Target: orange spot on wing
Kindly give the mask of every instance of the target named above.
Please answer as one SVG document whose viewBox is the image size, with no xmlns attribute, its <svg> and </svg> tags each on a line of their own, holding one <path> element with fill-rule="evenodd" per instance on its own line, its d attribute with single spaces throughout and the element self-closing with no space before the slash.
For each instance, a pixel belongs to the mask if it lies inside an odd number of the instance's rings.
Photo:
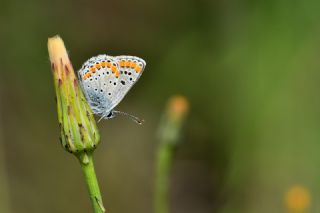
<svg viewBox="0 0 320 213">
<path fill-rule="evenodd" d="M 111 63 L 110 62 L 106 62 L 106 65 L 109 69 L 111 67 Z"/>
<path fill-rule="evenodd" d="M 101 66 L 100 64 L 96 64 L 95 66 L 98 70 L 99 68 L 100 70 Z"/>
<path fill-rule="evenodd" d="M 116 77 L 119 77 L 120 75 L 120 73 L 116 66 L 112 66 L 111 69 L 114 74 L 115 72 Z"/>
<path fill-rule="evenodd" d="M 121 60 L 119 63 L 120 66 L 123 67 L 125 66 L 125 61 Z"/>
<path fill-rule="evenodd" d="M 136 73 L 137 73 L 141 72 L 142 68 L 141 66 L 136 66 L 135 69 Z"/>
<path fill-rule="evenodd" d="M 101 66 L 105 67 L 106 66 L 106 62 L 101 62 Z"/>
<path fill-rule="evenodd" d="M 131 62 L 131 68 L 135 68 L 137 65 L 135 62 Z"/>
<path fill-rule="evenodd" d="M 95 67 L 92 67 L 88 70 L 91 72 L 95 72 L 96 67 L 95 69 Z"/>
<path fill-rule="evenodd" d="M 126 67 L 130 67 L 131 62 L 129 61 L 125 61 L 125 65 Z"/>
<path fill-rule="evenodd" d="M 112 66 L 111 69 L 114 74 L 117 70 L 117 67 L 116 66 Z"/>
<path fill-rule="evenodd" d="M 85 80 L 90 77 L 91 77 L 91 73 L 86 73 L 83 78 Z"/>
</svg>

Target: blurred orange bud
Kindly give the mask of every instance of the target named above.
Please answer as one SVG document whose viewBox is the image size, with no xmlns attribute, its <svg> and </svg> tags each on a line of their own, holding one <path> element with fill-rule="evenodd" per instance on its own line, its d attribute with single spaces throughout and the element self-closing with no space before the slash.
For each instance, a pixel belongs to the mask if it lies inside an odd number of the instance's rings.
<svg viewBox="0 0 320 213">
<path fill-rule="evenodd" d="M 171 97 L 168 103 L 168 109 L 169 115 L 171 118 L 175 118 L 180 119 L 184 117 L 188 112 L 189 108 L 189 104 L 187 99 L 183 96 L 178 95 L 176 96 Z"/>
<path fill-rule="evenodd" d="M 302 186 L 298 185 L 293 185 L 287 192 L 285 197 L 285 201 L 287 208 L 289 211 L 290 212 L 300 212 L 298 213 L 305 212 L 309 208 L 311 201 L 311 197 L 308 189 Z"/>
<path fill-rule="evenodd" d="M 187 100 L 184 96 L 174 96 L 169 99 L 164 115 L 160 124 L 159 132 L 160 140 L 161 142 L 166 144 L 177 145 L 179 138 L 181 129 L 189 109 L 189 104 Z"/>
</svg>

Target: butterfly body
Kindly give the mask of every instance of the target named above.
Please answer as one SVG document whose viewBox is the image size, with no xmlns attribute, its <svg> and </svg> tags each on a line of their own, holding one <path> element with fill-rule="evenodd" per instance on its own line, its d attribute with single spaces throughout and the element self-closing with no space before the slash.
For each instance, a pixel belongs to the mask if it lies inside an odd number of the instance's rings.
<svg viewBox="0 0 320 213">
<path fill-rule="evenodd" d="M 78 74 L 80 83 L 89 104 L 94 114 L 98 114 L 102 118 L 108 119 L 114 117 L 114 109 L 120 102 L 140 77 L 146 65 L 145 61 L 139 57 L 131 56 L 120 56 L 98 55 L 87 60 L 79 71 Z"/>
</svg>

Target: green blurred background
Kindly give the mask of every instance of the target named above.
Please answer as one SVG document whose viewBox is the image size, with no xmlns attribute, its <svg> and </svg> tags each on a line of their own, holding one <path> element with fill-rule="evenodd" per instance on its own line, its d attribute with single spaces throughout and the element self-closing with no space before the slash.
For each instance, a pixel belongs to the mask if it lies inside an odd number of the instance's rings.
<svg viewBox="0 0 320 213">
<path fill-rule="evenodd" d="M 305 200 L 305 209 L 300 212 L 320 212 L 320 99 L 319 95 L 320 83 L 320 2 L 315 0 L 296 1 L 284 0 L 218 0 L 214 1 L 198 0 L 170 1 L 125 0 L 115 1 L 80 1 L 1 0 L 0 15 L 1 30 L 0 75 L 0 213 L 37 213 L 92 212 L 80 166 L 75 157 L 64 151 L 60 145 L 53 84 L 47 50 L 47 38 L 59 34 L 64 40 L 75 69 L 79 69 L 83 62 L 93 56 L 100 54 L 118 55 L 125 54 L 140 56 L 146 60 L 147 66 L 143 76 L 117 109 L 134 114 L 147 120 L 143 126 L 139 126 L 124 117 L 98 123 L 103 139 L 95 154 L 97 174 L 100 182 L 105 205 L 112 213 L 152 213 L 153 179 L 158 125 L 168 98 L 178 93 L 188 98 L 191 107 L 185 126 L 181 143 L 177 150 L 172 169 L 170 200 L 172 213 L 243 213 L 292 212 L 285 203 L 287 191 L 299 184 L 306 192 L 296 196 L 298 201 Z"/>
</svg>

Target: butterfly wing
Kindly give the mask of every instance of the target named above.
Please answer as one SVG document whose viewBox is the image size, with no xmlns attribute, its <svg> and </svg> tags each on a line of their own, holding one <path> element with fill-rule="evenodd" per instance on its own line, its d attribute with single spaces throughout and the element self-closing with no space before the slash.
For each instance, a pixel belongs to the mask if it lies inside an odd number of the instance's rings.
<svg viewBox="0 0 320 213">
<path fill-rule="evenodd" d="M 78 74 L 81 86 L 88 102 L 91 108 L 95 114 L 103 115 L 106 111 L 110 111 L 111 99 L 111 95 L 113 91 L 116 87 L 115 83 L 119 77 L 118 66 L 114 58 L 114 57 L 106 55 L 100 55 L 91 58 L 84 63 Z"/>
<path fill-rule="evenodd" d="M 131 88 L 140 77 L 144 69 L 146 64 L 143 59 L 133 56 L 120 56 L 114 57 L 106 55 L 99 55 L 91 58 L 86 62 L 84 64 L 78 73 L 80 82 L 87 100 L 94 113 L 101 115 L 107 115 L 113 108 L 117 106 Z"/>
<path fill-rule="evenodd" d="M 116 59 L 115 60 L 118 65 L 120 73 L 120 75 L 117 82 L 117 85 L 114 89 L 113 94 L 111 101 L 111 106 L 110 104 L 111 109 L 115 108 L 121 101 L 128 92 L 138 80 L 141 76 L 145 68 L 146 64 L 146 62 L 142 59 L 138 57 L 134 56 L 118 56 L 114 58 Z"/>
</svg>

